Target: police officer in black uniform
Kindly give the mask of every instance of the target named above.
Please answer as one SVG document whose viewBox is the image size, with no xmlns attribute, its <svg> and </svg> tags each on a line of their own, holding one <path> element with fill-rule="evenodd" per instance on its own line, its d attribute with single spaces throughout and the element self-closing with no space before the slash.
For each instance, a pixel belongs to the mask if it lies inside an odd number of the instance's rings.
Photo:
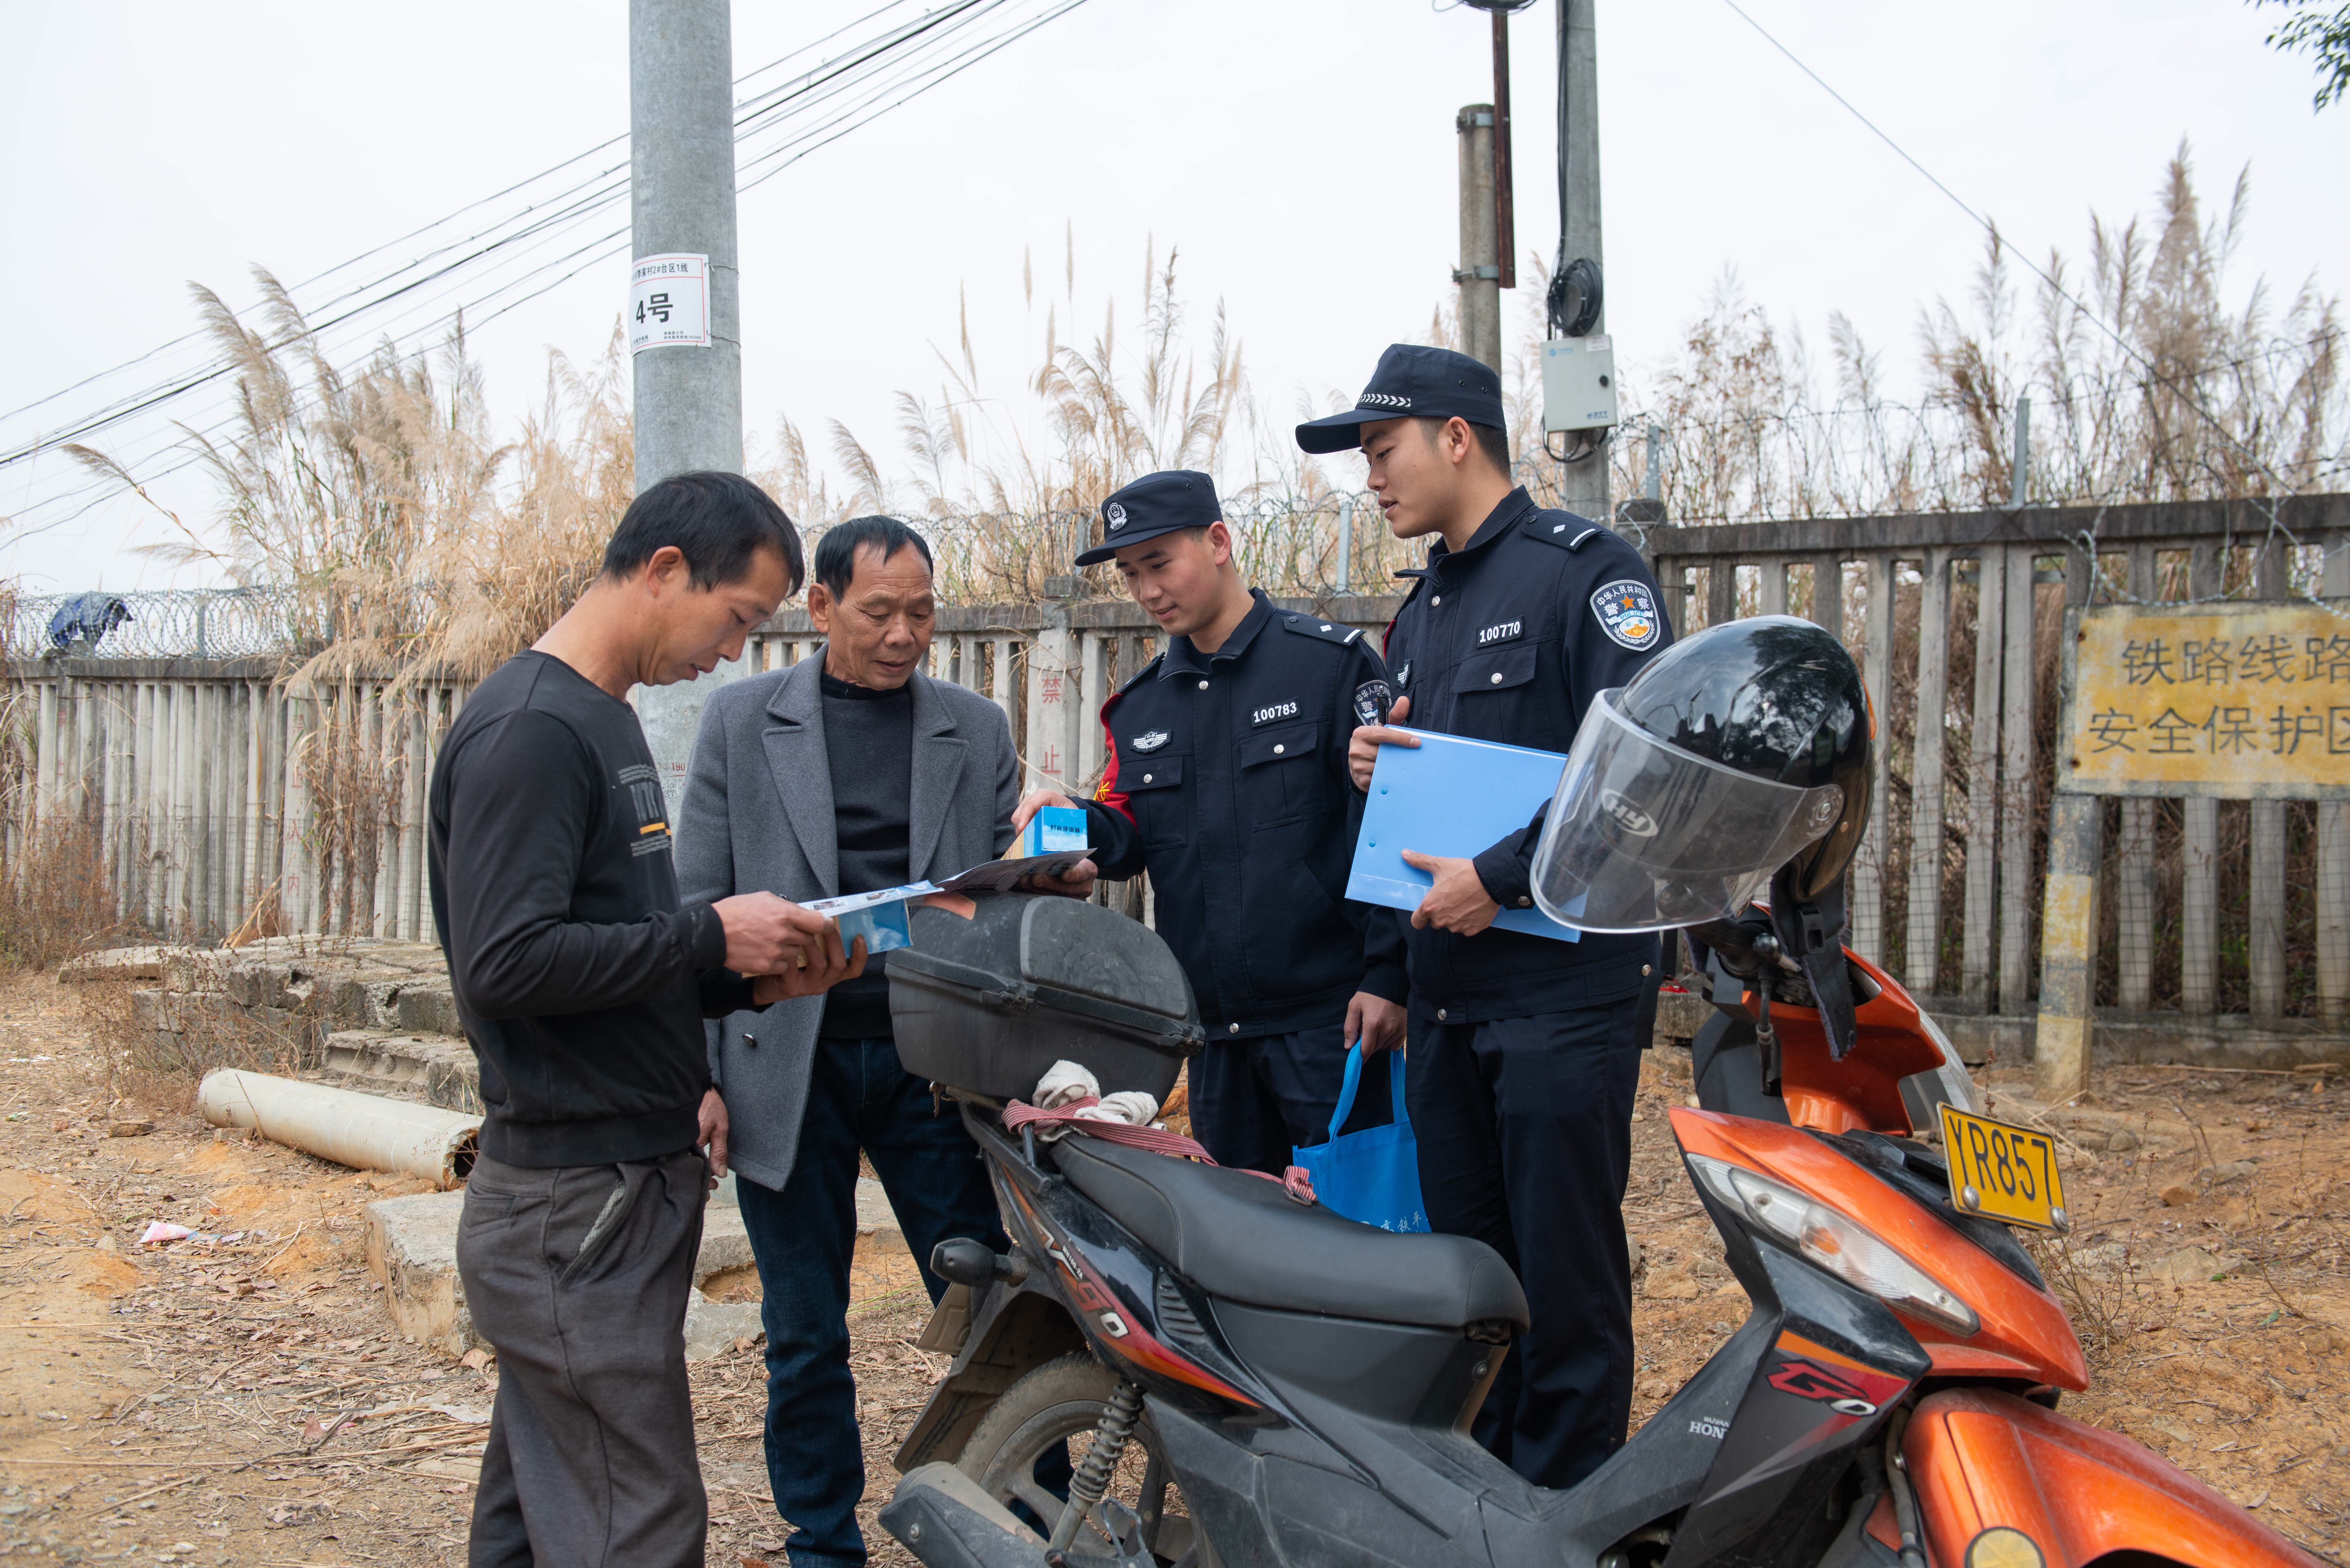
<svg viewBox="0 0 2350 1568">
<path fill-rule="evenodd" d="M 1418 1140 L 1425 1209 L 1435 1230 L 1486 1240 L 1517 1269 L 1532 1305 L 1533 1329 L 1511 1352 L 1475 1425 L 1478 1439 L 1530 1481 L 1564 1488 L 1594 1471 L 1626 1438 L 1633 1373 L 1627 1245 L 1621 1217 L 1639 1048 L 1635 1023 L 1660 959 L 1657 936 L 1585 935 L 1575 943 L 1488 927 L 1503 908 L 1531 908 L 1530 865 L 1543 818 L 1470 858 L 1405 853 L 1435 880 L 1410 922 L 1408 1106 Z M 1670 639 L 1652 575 L 1634 548 L 1603 526 L 1569 513 L 1540 508 L 1511 479 L 1499 378 L 1482 362 L 1445 349 L 1396 345 L 1386 351 L 1355 409 L 1297 427 L 1306 452 L 1365 451 L 1371 487 L 1398 537 L 1433 539 L 1386 639 L 1398 724 L 1565 753 L 1596 692 L 1622 685 Z M 1366 724 L 1351 744 L 1356 783 L 1366 787 L 1380 744 L 1416 744 L 1407 732 Z"/>
<path fill-rule="evenodd" d="M 1189 1067 L 1193 1133 L 1219 1163 L 1279 1173 L 1295 1146 L 1322 1141 L 1336 1105 L 1348 1043 L 1361 1038 L 1371 1054 L 1402 1042 L 1405 987 L 1400 916 L 1343 898 L 1364 798 L 1349 779 L 1347 750 L 1353 730 L 1382 714 L 1389 697 L 1381 659 L 1357 630 L 1311 614 L 1286 612 L 1241 580 L 1213 484 L 1202 472 L 1153 472 L 1112 493 L 1103 504 L 1104 543 L 1076 557 L 1080 566 L 1115 557 L 1131 593 L 1169 634 L 1166 648 L 1103 705 L 1107 768 L 1087 810 L 1095 863 L 1113 878 L 1148 870 L 1156 897 L 1156 928 L 1186 968 L 1211 1044 Z M 1355 1127 L 1387 1120 L 1384 1076 L 1374 1069 L 1358 1095 Z M 1071 805 L 1065 795 L 1034 792 L 1014 819 L 1022 826 L 1042 804 Z"/>
</svg>

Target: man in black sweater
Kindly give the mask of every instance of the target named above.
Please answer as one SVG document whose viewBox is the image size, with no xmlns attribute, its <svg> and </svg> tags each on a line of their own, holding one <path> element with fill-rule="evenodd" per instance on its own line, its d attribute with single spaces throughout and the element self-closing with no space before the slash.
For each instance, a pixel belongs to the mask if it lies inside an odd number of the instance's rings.
<svg viewBox="0 0 2350 1568">
<path fill-rule="evenodd" d="M 708 1188 L 725 1167 L 727 1116 L 709 1078 L 702 1018 L 820 992 L 861 971 L 862 944 L 844 955 L 836 924 L 767 892 L 681 907 L 661 786 L 628 695 L 631 688 L 692 679 L 731 657 L 800 582 L 803 557 L 794 526 L 771 499 L 738 474 L 688 473 L 660 482 L 636 499 L 608 546 L 601 573 L 547 634 L 479 685 L 442 745 L 430 788 L 432 906 L 487 1106 L 461 1222 L 457 1262 L 473 1322 L 498 1351 L 499 1384 L 475 1505 L 469 1560 L 474 1568 L 539 1563 L 700 1565 L 707 1508 L 696 1460 L 681 1331 Z"/>
</svg>

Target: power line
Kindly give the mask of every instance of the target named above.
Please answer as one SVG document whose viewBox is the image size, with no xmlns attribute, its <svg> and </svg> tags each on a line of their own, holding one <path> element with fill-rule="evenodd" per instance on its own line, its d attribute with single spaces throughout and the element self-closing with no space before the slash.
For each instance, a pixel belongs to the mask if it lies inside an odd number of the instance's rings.
<svg viewBox="0 0 2350 1568">
<path fill-rule="evenodd" d="M 963 0 L 909 21 L 737 106 L 738 142 L 749 143 L 744 167 L 769 166 L 743 187 L 758 184 L 794 161 L 891 111 L 1066 13 L 1083 0 L 1066 0 L 965 45 L 955 36 L 1011 0 Z M 524 254 L 626 196 L 625 165 L 614 165 L 526 204 L 521 212 L 421 255 L 377 281 L 348 289 L 322 308 L 397 281 L 342 312 L 308 322 L 310 338 L 325 351 L 328 335 L 496 257 Z M 439 314 L 421 332 L 464 319 L 475 329 L 548 291 L 626 247 L 628 229 L 621 225 Z M 150 410 L 231 373 L 234 365 L 224 360 L 155 385 L 0 457 L 2 468 Z M 494 194 L 363 254 L 373 254 L 423 234 L 497 198 Z M 745 84 L 849 29 L 850 24 L 740 78 Z M 498 192 L 517 192 L 613 144 L 609 140 Z M 18 514 L 71 501 L 92 488 L 87 484 L 37 500 Z M 557 275 L 500 304 L 485 316 L 468 314 L 551 273 Z M 86 505 L 23 532 L 44 532 L 88 511 Z M 196 332 L 173 340 L 129 365 L 203 335 Z M 904 2 L 894 0 L 859 18 L 869 21 Z M 440 260 L 473 239 L 482 242 L 452 260 Z M 216 434 L 229 421 L 222 421 L 190 435 Z M 821 118 L 813 127 L 791 129 L 812 113 Z M 442 263 L 419 275 L 403 276 L 435 260 Z M 174 472 L 196 459 L 192 455 L 161 472 Z M 152 455 L 124 464 L 143 469 Z M 531 218 L 508 234 L 500 229 Z M 348 268 L 344 262 L 319 277 Z"/>
<path fill-rule="evenodd" d="M 309 307 L 312 315 L 375 291 L 475 240 L 487 241 L 457 259 L 363 302 L 358 309 L 370 309 L 540 232 L 550 223 L 614 202 L 627 194 L 625 159 L 465 236 L 454 239 L 385 274 Z M 953 4 L 891 29 L 871 42 L 782 88 L 769 89 L 753 100 L 796 99 L 859 68 L 949 23 L 959 26 L 975 11 L 991 10 L 1004 0 L 958 0 Z M 214 380 L 227 367 L 214 364 L 199 372 L 160 382 L 124 397 L 0 457 L 0 467 L 9 466 L 40 446 L 73 441 Z M 597 146 L 316 275 L 296 289 L 335 275 L 367 258 L 443 226 L 466 213 L 628 140 L 621 134 Z M 848 30 L 846 26 L 739 78 L 746 83 Z M 512 234 L 489 237 L 550 202 L 570 203 Z M 738 135 L 775 111 L 773 106 L 738 119 Z M 891 0 L 859 20 L 868 20 L 909 2 Z M 174 339 L 165 348 L 205 337 L 200 330 Z M 53 400 L 54 394 L 4 417 L 12 417 Z M 330 327 L 356 312 L 318 323 Z M 137 364 L 162 350 L 154 350 L 128 364 Z"/>
<path fill-rule="evenodd" d="M 473 201 L 413 230 L 380 244 L 291 286 L 295 290 L 309 287 L 370 258 L 452 223 L 466 213 L 523 189 L 629 139 L 625 131 Z M 55 400 L 67 393 L 133 367 L 182 344 L 204 337 L 201 329 L 182 335 L 119 365 L 94 373 L 20 407 L 0 413 L 0 420 L 12 419 Z M 908 4 L 910 0 L 885 0 L 884 4 L 823 36 L 737 78 L 734 84 L 738 88 L 877 16 Z M 386 277 L 396 276 L 441 253 L 433 252 L 401 265 Z M 376 284 L 366 284 L 322 304 L 322 309 Z M 748 107 L 775 91 L 772 89 L 737 107 Z"/>
</svg>

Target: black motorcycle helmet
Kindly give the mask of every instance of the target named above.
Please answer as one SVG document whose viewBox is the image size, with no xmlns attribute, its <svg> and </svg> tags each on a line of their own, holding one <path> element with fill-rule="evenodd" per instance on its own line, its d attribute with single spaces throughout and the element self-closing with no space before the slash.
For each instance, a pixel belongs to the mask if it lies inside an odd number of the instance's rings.
<svg viewBox="0 0 2350 1568">
<path fill-rule="evenodd" d="M 1586 930 L 1666 929 L 1734 916 L 1785 866 L 1791 895 L 1806 902 L 1834 888 L 1851 862 L 1867 821 L 1873 722 L 1857 666 L 1828 631 L 1791 617 L 1758 617 L 1707 628 L 1661 652 L 1624 689 L 1599 693 L 1577 734 L 1534 859 L 1536 900 L 1552 918 Z"/>
</svg>

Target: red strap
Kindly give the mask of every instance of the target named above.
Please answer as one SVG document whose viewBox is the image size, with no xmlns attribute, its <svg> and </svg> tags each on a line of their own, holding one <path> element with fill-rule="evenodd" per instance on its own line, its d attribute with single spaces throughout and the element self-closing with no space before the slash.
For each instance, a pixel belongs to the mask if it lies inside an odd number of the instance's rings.
<svg viewBox="0 0 2350 1568">
<path fill-rule="evenodd" d="M 1001 1121 L 1007 1131 L 1015 1131 L 1024 1126 L 1060 1126 L 1086 1136 L 1125 1146 L 1214 1166 L 1218 1164 L 1196 1140 L 1162 1128 L 1078 1116 L 1076 1112 L 1099 1105 L 1097 1096 L 1084 1096 L 1053 1109 L 1041 1109 L 1015 1099 L 1005 1107 Z M 1279 1182 L 1291 1199 L 1310 1207 L 1317 1201 L 1307 1173 L 1302 1167 L 1290 1166 L 1279 1179 L 1254 1169 L 1243 1173 Z"/>
</svg>

